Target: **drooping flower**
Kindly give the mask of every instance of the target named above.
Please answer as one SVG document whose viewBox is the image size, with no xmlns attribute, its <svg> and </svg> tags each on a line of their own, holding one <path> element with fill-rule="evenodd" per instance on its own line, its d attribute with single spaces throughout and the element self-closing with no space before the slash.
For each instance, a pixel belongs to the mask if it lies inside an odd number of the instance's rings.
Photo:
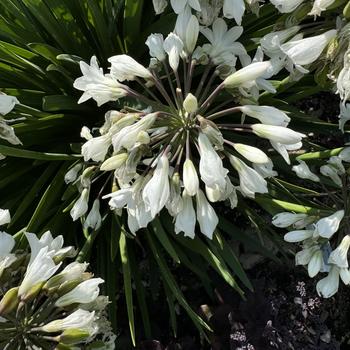
<svg viewBox="0 0 350 350">
<path fill-rule="evenodd" d="M 312 181 L 319 182 L 320 180 L 318 176 L 311 172 L 311 171 L 308 166 L 304 161 L 298 159 L 299 165 L 295 165 L 292 167 L 292 171 L 294 171 L 298 177 L 304 179 L 308 179 Z"/>
<path fill-rule="evenodd" d="M 316 223 L 316 227 L 315 232 L 322 237 L 327 238 L 329 238 L 338 230 L 340 223 L 344 216 L 344 210 L 340 210 L 327 217 L 321 219 Z"/>
<path fill-rule="evenodd" d="M 349 267 L 348 260 L 348 252 L 350 245 L 350 236 L 346 235 L 342 240 L 338 247 L 334 250 L 331 253 L 328 260 L 328 263 L 336 265 L 341 268 L 347 268 Z"/>
<path fill-rule="evenodd" d="M 319 281 L 318 282 L 316 286 L 317 293 L 321 296 L 325 298 L 329 298 L 335 294 L 338 290 L 339 286 L 339 280 L 340 270 L 337 266 L 333 265 L 330 270 L 330 271 L 327 276 Z"/>
<path fill-rule="evenodd" d="M 290 226 L 293 225 L 301 220 L 303 220 L 308 217 L 308 215 L 303 213 L 298 213 L 298 214 L 287 212 L 282 212 L 280 213 L 275 215 L 272 219 L 272 224 L 277 227 L 281 228 L 285 228 Z"/>
</svg>

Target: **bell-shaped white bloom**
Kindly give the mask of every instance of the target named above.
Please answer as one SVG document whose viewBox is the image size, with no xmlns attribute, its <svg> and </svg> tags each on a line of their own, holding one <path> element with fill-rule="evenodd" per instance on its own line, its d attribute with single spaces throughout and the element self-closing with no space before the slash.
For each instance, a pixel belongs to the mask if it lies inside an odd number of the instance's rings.
<svg viewBox="0 0 350 350">
<path fill-rule="evenodd" d="M 85 304 L 93 302 L 98 296 L 100 291 L 99 286 L 102 283 L 104 283 L 104 280 L 100 278 L 93 278 L 82 282 L 76 287 L 72 290 L 66 294 L 60 297 L 55 303 L 56 306 L 61 308 L 72 304 Z"/>
<path fill-rule="evenodd" d="M 238 173 L 240 182 L 240 190 L 244 196 L 251 198 L 255 198 L 255 193 L 268 193 L 267 183 L 265 179 L 253 169 L 251 168 L 238 158 L 230 154 L 229 159 L 232 165 Z"/>
<path fill-rule="evenodd" d="M 109 148 L 111 145 L 111 139 L 109 135 L 103 135 L 101 136 L 92 138 L 85 143 L 83 145 L 81 151 L 85 161 L 92 160 L 97 161 L 95 162 L 103 161 L 105 158 Z"/>
<path fill-rule="evenodd" d="M 318 295 L 323 297 L 324 298 L 329 298 L 334 295 L 338 291 L 339 285 L 339 277 L 340 271 L 338 267 L 334 265 L 333 264 L 330 270 L 330 271 L 326 277 L 317 282 L 316 288 Z"/>
<path fill-rule="evenodd" d="M 5 268 L 9 267 L 15 260 L 16 262 L 16 258 L 15 254 L 11 254 L 11 252 L 15 245 L 15 242 L 14 238 L 10 235 L 4 232 L 0 232 L 0 276 Z"/>
<path fill-rule="evenodd" d="M 320 180 L 318 176 L 311 172 L 311 171 L 305 161 L 299 160 L 298 159 L 299 165 L 295 165 L 292 167 L 292 171 L 294 171 L 299 178 L 304 179 L 308 179 L 315 182 L 319 182 Z"/>
<path fill-rule="evenodd" d="M 349 267 L 348 260 L 348 252 L 350 245 L 350 236 L 346 235 L 342 240 L 338 247 L 334 250 L 331 253 L 328 260 L 328 263 L 336 265 L 341 268 L 347 268 Z"/>
<path fill-rule="evenodd" d="M 327 162 L 327 163 L 334 167 L 339 175 L 344 175 L 346 171 L 345 168 L 342 163 L 342 159 L 340 157 L 336 156 L 331 156 Z"/>
<path fill-rule="evenodd" d="M 297 252 L 295 256 L 295 264 L 298 265 L 304 265 L 302 266 L 308 265 L 311 259 L 315 252 L 319 250 L 319 246 L 318 245 L 314 245 L 309 247 L 304 247 L 301 251 Z"/>
<path fill-rule="evenodd" d="M 263 164 L 259 164 L 253 163 L 253 166 L 254 170 L 264 178 L 269 178 L 277 176 L 279 174 L 274 170 L 273 169 L 273 163 L 270 158 L 268 162 Z"/>
<path fill-rule="evenodd" d="M 74 87 L 79 90 L 84 91 L 83 95 L 79 99 L 78 103 L 82 103 L 92 98 L 96 101 L 98 106 L 110 101 L 114 101 L 118 99 L 127 95 L 127 91 L 125 86 L 121 84 L 110 76 L 103 73 L 103 69 L 98 66 L 97 59 L 94 55 L 90 60 L 90 65 L 82 61 L 80 63 L 80 68 L 83 74 L 83 76 L 76 79 L 74 83 Z"/>
<path fill-rule="evenodd" d="M 94 202 L 90 212 L 89 212 L 84 223 L 84 228 L 88 228 L 89 227 L 95 230 L 99 229 L 101 225 L 102 221 L 102 218 L 100 212 L 100 202 L 97 198 Z"/>
<path fill-rule="evenodd" d="M 239 108 L 241 112 L 253 118 L 258 119 L 261 123 L 271 125 L 281 126 L 285 127 L 290 123 L 290 119 L 285 113 L 278 109 L 274 107 L 268 106 L 247 105 L 241 106 Z"/>
<path fill-rule="evenodd" d="M 130 56 L 123 54 L 110 57 L 108 60 L 111 64 L 111 70 L 110 72 L 112 77 L 119 81 L 130 80 L 134 80 L 137 76 L 146 79 L 151 79 L 152 75 L 150 71 L 140 64 Z"/>
<path fill-rule="evenodd" d="M 223 9 L 223 13 L 225 18 L 231 19 L 234 18 L 237 24 L 241 25 L 243 14 L 244 16 L 245 9 L 245 5 L 244 0 L 224 0 Z"/>
<path fill-rule="evenodd" d="M 8 209 L 0 209 L 0 225 L 4 225 L 10 223 L 11 219 L 10 213 Z"/>
<path fill-rule="evenodd" d="M 201 130 L 208 138 L 214 147 L 219 150 L 223 150 L 224 139 L 222 134 L 215 124 L 200 116 L 197 116 L 197 118 L 200 123 Z"/>
<path fill-rule="evenodd" d="M 75 221 L 86 213 L 88 209 L 89 190 L 86 188 L 84 188 L 80 196 L 76 202 L 75 203 L 70 212 L 71 218 L 72 216 L 73 221 Z"/>
<path fill-rule="evenodd" d="M 243 144 L 237 143 L 234 144 L 234 149 L 245 158 L 251 162 L 254 163 L 261 164 L 268 163 L 269 159 L 265 153 L 259 149 L 258 148 Z"/>
<path fill-rule="evenodd" d="M 197 99 L 193 94 L 189 93 L 186 97 L 184 101 L 183 106 L 186 112 L 189 113 L 193 113 L 197 111 L 198 107 L 198 103 Z"/>
<path fill-rule="evenodd" d="M 52 258 L 52 252 L 48 250 L 49 248 L 47 245 L 38 252 L 33 261 L 28 267 L 23 280 L 19 288 L 18 293 L 19 297 L 25 298 L 27 293 L 34 287 L 40 284 L 45 282 L 52 276 L 53 276 L 60 267 L 61 263 L 56 265 Z"/>
<path fill-rule="evenodd" d="M 75 165 L 65 174 L 64 180 L 66 184 L 72 183 L 73 182 L 77 179 L 78 175 L 82 168 L 82 163 L 79 163 Z"/>
<path fill-rule="evenodd" d="M 182 210 L 176 215 L 175 224 L 175 233 L 184 232 L 185 236 L 189 237 L 193 239 L 195 237 L 195 233 L 196 215 L 193 205 L 192 199 L 190 195 L 188 195 L 186 190 L 184 190 L 182 196 Z"/>
<path fill-rule="evenodd" d="M 280 46 L 282 44 L 285 42 L 299 31 L 300 27 L 298 26 L 294 26 L 280 31 L 272 32 L 267 34 L 263 37 L 261 38 L 260 43 L 261 47 L 265 54 L 269 56 L 270 57 L 281 55 L 282 52 Z"/>
<path fill-rule="evenodd" d="M 309 277 L 313 278 L 314 277 L 319 273 L 322 267 L 323 263 L 323 254 L 321 250 L 319 249 L 315 251 L 310 260 L 308 264 L 308 271 Z"/>
<path fill-rule="evenodd" d="M 344 133 L 345 124 L 350 120 L 350 103 L 346 104 L 340 103 L 340 107 L 339 122 L 339 129 Z M 350 95 L 350 85 L 349 87 L 349 97 Z M 350 74 L 349 76 L 349 83 L 350 81 Z"/>
<path fill-rule="evenodd" d="M 313 63 L 321 54 L 330 41 L 336 36 L 337 32 L 336 30 L 330 30 L 320 35 L 298 40 L 293 40 L 281 45 L 282 51 L 287 55 L 294 65 L 299 66 L 307 65 Z"/>
<path fill-rule="evenodd" d="M 152 0 L 153 4 L 154 10 L 157 15 L 163 13 L 168 4 L 169 3 L 165 0 Z"/>
<path fill-rule="evenodd" d="M 306 135 L 300 133 L 284 127 L 272 125 L 258 124 L 251 125 L 253 131 L 257 136 L 268 139 L 271 141 L 279 143 L 286 145 L 290 145 L 295 144 L 300 142 L 303 137 L 306 137 Z"/>
<path fill-rule="evenodd" d="M 243 45 L 236 41 L 241 35 L 243 32 L 243 28 L 240 26 L 233 27 L 228 30 L 226 22 L 222 18 L 218 18 L 213 22 L 212 29 L 205 27 L 200 29 L 201 33 L 206 37 L 210 44 L 205 44 L 202 50 L 208 54 L 215 65 L 226 64 L 228 60 L 230 63 L 235 62 L 235 57 L 238 56 L 245 55 L 246 51 Z"/>
<path fill-rule="evenodd" d="M 5 115 L 12 111 L 15 106 L 15 105 L 20 103 L 16 97 L 7 95 L 5 94 L 0 94 L 0 113 L 1 115 Z"/>
<path fill-rule="evenodd" d="M 162 34 L 151 34 L 147 39 L 145 43 L 149 48 L 149 50 L 150 56 L 155 58 L 159 61 L 161 61 L 161 62 L 165 60 L 166 56 L 163 46 L 164 42 L 164 39 Z"/>
<path fill-rule="evenodd" d="M 112 142 L 115 153 L 119 152 L 122 147 L 129 150 L 135 145 L 136 140 L 141 131 L 146 131 L 152 126 L 155 121 L 157 117 L 158 113 L 150 113 L 143 117 L 137 122 L 134 124 L 123 127 L 121 130 L 112 137 Z"/>
<path fill-rule="evenodd" d="M 210 239 L 212 239 L 214 231 L 219 221 L 214 209 L 209 203 L 206 198 L 203 192 L 199 189 L 196 196 L 196 201 L 197 207 L 196 205 L 197 218 L 200 228 L 201 232 L 205 235 Z"/>
<path fill-rule="evenodd" d="M 284 237 L 284 240 L 291 243 L 300 242 L 307 239 L 312 237 L 314 233 L 314 230 L 294 230 L 296 231 L 291 231 L 287 233 Z"/>
<path fill-rule="evenodd" d="M 241 86 L 245 86 L 249 85 L 264 74 L 270 67 L 271 65 L 270 61 L 260 62 L 252 63 L 245 67 L 237 71 L 226 78 L 223 82 L 224 86 L 228 88 L 232 88 Z"/>
<path fill-rule="evenodd" d="M 169 64 L 171 68 L 175 71 L 177 71 L 179 63 L 180 58 L 180 54 L 182 53 L 184 45 L 183 42 L 179 36 L 174 33 L 170 33 L 167 37 L 164 42 L 164 49 L 165 51 L 168 55 Z"/>
<path fill-rule="evenodd" d="M 350 62 L 348 62 L 348 57 L 344 65 L 337 78 L 337 92 L 340 96 L 340 97 L 344 104 L 349 98 L 350 96 Z M 348 112 L 349 107 L 347 107 L 346 110 L 341 110 L 341 114 L 344 114 L 344 116 L 348 116 L 349 110 Z M 345 55 L 349 55 L 348 51 Z"/>
<path fill-rule="evenodd" d="M 344 210 L 340 210 L 327 217 L 323 218 L 318 221 L 317 220 L 315 232 L 320 236 L 324 238 L 328 238 L 328 239 L 338 230 L 340 223 L 344 216 Z"/>
<path fill-rule="evenodd" d="M 40 330 L 49 333 L 54 333 L 63 331 L 69 329 L 76 329 L 89 331 L 93 328 L 93 324 L 95 319 L 95 312 L 90 312 L 82 309 L 78 309 L 65 318 L 49 322 L 49 323 L 45 325 L 40 327 Z"/>
<path fill-rule="evenodd" d="M 16 135 L 13 127 L 7 124 L 5 120 L 0 118 L 0 138 L 5 140 L 10 143 L 14 145 L 17 145 L 22 144 L 22 143 Z"/>
<path fill-rule="evenodd" d="M 147 183 L 144 188 L 142 193 L 142 197 L 147 207 L 149 208 L 153 218 L 160 212 L 168 200 L 170 192 L 169 177 L 169 161 L 167 155 L 163 154 L 159 159 L 155 170 L 151 179 Z"/>
<path fill-rule="evenodd" d="M 327 8 L 335 2 L 335 0 L 315 0 L 313 4 L 313 6 L 311 10 L 308 14 L 316 17 L 321 15 L 321 12 L 327 10 Z"/>
<path fill-rule="evenodd" d="M 204 183 L 209 187 L 213 187 L 216 185 L 220 188 L 224 189 L 226 186 L 226 180 L 225 180 L 228 170 L 223 167 L 222 160 L 214 149 L 209 139 L 204 133 L 200 132 L 199 134 L 198 141 L 200 157 L 199 169 L 201 178 Z"/>
<path fill-rule="evenodd" d="M 199 188 L 199 181 L 198 177 L 197 172 L 192 161 L 190 159 L 186 159 L 183 166 L 183 181 L 184 185 L 187 195 L 192 196 L 194 196 L 197 192 Z"/>
<path fill-rule="evenodd" d="M 199 1 L 197 0 L 170 0 L 171 5 L 175 13 L 178 14 L 182 13 L 187 5 L 194 9 L 195 10 L 200 12 L 201 11 L 201 7 Z"/>
<path fill-rule="evenodd" d="M 294 11 L 304 0 L 271 0 L 271 3 L 282 13 L 289 13 Z"/>
<path fill-rule="evenodd" d="M 65 256 L 69 255 L 72 256 L 75 254 L 75 250 L 73 246 L 63 247 L 64 243 L 64 239 L 62 235 L 56 236 L 58 237 L 53 238 L 50 231 L 46 231 L 39 239 L 34 233 L 24 232 L 30 246 L 31 252 L 31 256 L 29 266 L 34 260 L 43 247 L 48 247 L 48 251 L 52 253 L 52 257 L 59 256 Z"/>
<path fill-rule="evenodd" d="M 330 177 L 332 181 L 340 187 L 342 187 L 342 181 L 336 170 L 333 166 L 329 165 L 322 165 L 320 168 L 320 170 L 321 174 L 325 176 Z"/>
<path fill-rule="evenodd" d="M 275 215 L 272 219 L 272 224 L 277 227 L 281 228 L 285 228 L 290 226 L 296 223 L 301 220 L 303 220 L 308 217 L 308 215 L 303 213 L 293 214 L 295 213 L 286 212 L 282 212 L 280 213 Z"/>
</svg>

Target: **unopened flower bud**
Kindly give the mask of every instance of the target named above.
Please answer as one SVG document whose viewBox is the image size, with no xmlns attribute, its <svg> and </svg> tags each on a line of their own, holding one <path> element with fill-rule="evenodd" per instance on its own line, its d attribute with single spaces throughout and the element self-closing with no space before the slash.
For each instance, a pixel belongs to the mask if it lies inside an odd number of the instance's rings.
<svg viewBox="0 0 350 350">
<path fill-rule="evenodd" d="M 100 208 L 100 202 L 97 198 L 94 202 L 91 210 L 86 218 L 85 222 L 84 223 L 84 227 L 87 228 L 89 227 L 95 230 L 96 230 L 101 226 L 102 218 L 99 210 Z"/>
<path fill-rule="evenodd" d="M 91 166 L 87 168 L 86 168 L 83 172 L 81 176 L 80 181 L 83 187 L 89 187 L 91 183 L 91 178 L 96 168 L 96 166 Z"/>
<path fill-rule="evenodd" d="M 0 209 L 0 225 L 4 225 L 10 223 L 11 219 L 10 213 L 8 209 Z"/>
<path fill-rule="evenodd" d="M 75 221 L 86 213 L 88 209 L 89 190 L 86 188 L 84 188 L 81 194 L 81 195 L 74 205 L 70 212 L 71 218 L 72 216 L 73 221 Z"/>
<path fill-rule="evenodd" d="M 122 153 L 113 156 L 105 160 L 102 164 L 100 168 L 101 171 L 111 171 L 117 169 L 124 164 L 128 157 L 128 154 L 126 153 Z"/>
<path fill-rule="evenodd" d="M 78 174 L 82 168 L 82 163 L 78 163 L 68 171 L 65 175 L 64 180 L 66 184 L 68 184 L 74 182 L 77 178 Z"/>
<path fill-rule="evenodd" d="M 197 99 L 193 94 L 189 93 L 186 97 L 183 104 L 185 111 L 189 113 L 193 113 L 197 111 L 198 107 L 198 103 Z"/>
<path fill-rule="evenodd" d="M 19 302 L 18 293 L 19 287 L 14 287 L 7 291 L 6 293 L 1 300 L 0 305 L 0 315 L 5 315 L 11 312 L 18 306 Z"/>
<path fill-rule="evenodd" d="M 221 149 L 223 148 L 223 144 L 224 142 L 223 137 L 220 131 L 217 127 L 216 124 L 209 120 L 201 116 L 197 116 L 197 118 L 200 123 L 201 131 L 207 136 L 210 141 L 217 149 Z"/>
<path fill-rule="evenodd" d="M 243 144 L 235 143 L 234 146 L 235 150 L 248 160 L 252 162 L 253 163 L 261 164 L 268 163 L 269 159 L 265 153 L 259 149 L 258 148 Z"/>
<path fill-rule="evenodd" d="M 57 338 L 58 341 L 63 343 L 65 344 L 72 345 L 85 341 L 88 337 L 89 339 L 90 334 L 87 330 L 77 329 L 67 329 L 59 336 Z"/>
<path fill-rule="evenodd" d="M 197 193 L 199 186 L 199 181 L 198 177 L 197 172 L 192 161 L 190 159 L 186 159 L 186 160 L 183 167 L 183 178 L 184 186 L 186 190 L 188 195 L 193 196 Z"/>
</svg>

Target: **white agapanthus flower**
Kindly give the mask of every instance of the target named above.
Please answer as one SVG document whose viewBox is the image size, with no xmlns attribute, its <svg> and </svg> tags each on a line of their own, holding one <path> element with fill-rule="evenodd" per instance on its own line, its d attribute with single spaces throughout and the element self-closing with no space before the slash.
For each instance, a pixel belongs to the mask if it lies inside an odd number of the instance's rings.
<svg viewBox="0 0 350 350">
<path fill-rule="evenodd" d="M 8 209 L 0 209 L 0 225 L 4 225 L 10 223 L 11 219 L 10 213 Z"/>
<path fill-rule="evenodd" d="M 294 11 L 304 0 L 271 0 L 271 3 L 282 13 L 289 13 Z"/>
<path fill-rule="evenodd" d="M 150 68 L 146 68 L 128 55 L 113 56 L 108 60 L 111 64 L 109 79 L 119 84 L 125 80 L 137 80 L 133 86 L 143 86 L 142 94 L 126 85 L 120 86 L 130 101 L 119 111 L 111 111 L 105 115 L 105 122 L 98 133 L 83 127 L 82 136 L 87 140 L 81 148 L 85 163 L 82 169 L 72 168 L 66 178 L 78 186 L 80 195 L 70 212 L 74 220 L 82 218 L 86 227 L 97 228 L 100 224 L 101 214 L 97 207 L 99 198 L 91 199 L 92 208 L 89 212 L 90 185 L 99 172 L 110 173 L 113 183 L 113 191 L 108 194 L 101 193 L 103 200 L 108 198 L 110 208 L 120 214 L 120 209 L 126 209 L 129 231 L 134 234 L 140 229 L 146 227 L 164 208 L 174 219 L 175 232 L 194 238 L 196 222 L 201 232 L 209 238 L 213 237 L 219 219 L 211 203 L 225 200 L 232 209 L 238 205 L 237 189 L 246 197 L 254 198 L 255 193 L 268 193 L 266 178 L 276 176 L 271 159 L 261 148 L 234 141 L 234 133 L 253 133 L 259 137 L 269 140 L 275 149 L 288 161 L 288 151 L 300 148 L 303 135 L 288 129 L 289 118 L 286 113 L 272 106 L 258 106 L 258 98 L 261 91 L 275 92 L 274 87 L 268 80 L 284 66 L 275 69 L 273 61 L 265 61 L 263 50 L 259 49 L 253 59 L 249 57 L 244 46 L 237 41 L 244 29 L 239 26 L 229 28 L 223 18 L 212 18 L 211 27 L 198 27 L 209 6 L 205 1 L 180 1 L 171 3 L 178 14 L 174 31 L 165 36 L 156 33 L 150 35 L 146 41 L 151 58 Z M 216 1 L 209 3 L 211 7 L 222 10 L 225 17 L 234 18 L 239 24 L 246 5 L 240 0 L 225 0 L 220 4 Z M 225 95 L 229 105 L 232 99 L 232 106 L 225 109 L 214 110 L 218 104 L 217 95 Z M 236 124 L 221 123 L 221 117 L 238 113 Z M 167 6 L 165 1 L 152 1 L 158 14 Z M 241 114 L 257 119 L 261 124 L 252 125 L 245 122 Z M 250 104 L 241 105 L 241 99 L 254 95 L 256 105 Z M 107 78 L 97 66 L 94 71 L 102 80 Z M 241 61 L 242 69 L 236 69 L 237 58 Z M 196 44 L 200 35 L 203 42 L 201 48 Z M 232 174 L 239 182 L 239 186 L 233 185 Z M 139 102 L 148 107 L 138 110 Z M 233 138 L 226 138 L 226 133 L 233 133 Z M 130 104 L 133 98 L 138 104 Z M 231 169 L 225 167 L 231 163 Z"/>
<path fill-rule="evenodd" d="M 16 256 L 12 253 L 12 251 L 15 245 L 15 241 L 13 237 L 5 232 L 0 232 L 0 276 L 2 275 L 3 271 L 13 263 L 17 260 Z"/>
<path fill-rule="evenodd" d="M 310 12 L 309 11 L 309 15 L 315 16 L 320 16 L 322 11 L 328 10 L 326 9 L 336 1 L 334 0 L 315 0 L 313 4 L 313 6 Z"/>
<path fill-rule="evenodd" d="M 316 233 L 320 236 L 328 239 L 338 230 L 340 223 L 342 220 L 344 216 L 344 210 L 340 210 L 327 217 L 321 219 L 316 223 L 315 228 L 315 233 Z"/>
<path fill-rule="evenodd" d="M 320 180 L 320 179 L 316 174 L 312 173 L 305 161 L 299 160 L 298 159 L 299 165 L 295 165 L 292 167 L 292 171 L 294 171 L 299 178 L 304 179 L 308 179 L 315 182 L 319 182 Z"/>
<path fill-rule="evenodd" d="M 281 228 L 285 228 L 294 225 L 300 221 L 301 221 L 308 217 L 308 215 L 303 213 L 298 213 L 282 212 L 280 213 L 275 215 L 272 219 L 272 224 L 277 227 Z"/>
</svg>

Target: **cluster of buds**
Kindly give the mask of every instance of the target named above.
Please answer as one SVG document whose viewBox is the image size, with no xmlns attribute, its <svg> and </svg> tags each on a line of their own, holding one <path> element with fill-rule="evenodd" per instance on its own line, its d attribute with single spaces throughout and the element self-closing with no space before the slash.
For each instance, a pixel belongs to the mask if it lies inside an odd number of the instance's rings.
<svg viewBox="0 0 350 350">
<path fill-rule="evenodd" d="M 349 214 L 348 201 L 348 189 L 350 180 L 348 170 L 350 168 L 342 163 L 350 163 L 350 148 L 344 148 L 337 156 L 333 156 L 328 160 L 327 164 L 321 166 L 319 175 L 312 172 L 307 164 L 303 161 L 299 161 L 299 165 L 292 167 L 299 178 L 311 180 L 316 183 L 323 183 L 322 175 L 331 179 L 336 190 L 329 191 L 323 184 L 323 188 L 327 190 L 324 195 L 334 202 L 335 211 L 332 215 L 325 216 L 323 211 L 319 211 L 314 214 L 283 212 L 278 214 L 274 217 L 272 222 L 276 227 L 285 228 L 293 227 L 293 230 L 284 235 L 284 241 L 301 244 L 302 250 L 296 253 L 295 259 L 296 265 L 301 265 L 306 266 L 310 277 L 313 278 L 321 272 L 327 273 L 327 276 L 317 282 L 316 288 L 319 295 L 325 298 L 332 297 L 338 290 L 340 278 L 346 286 L 350 284 L 350 274 L 348 260 L 348 252 L 350 245 L 350 238 L 348 229 L 349 225 L 348 218 Z"/>
<path fill-rule="evenodd" d="M 115 337 L 106 318 L 105 309 L 109 302 L 107 297 L 100 296 L 99 285 L 104 282 L 101 278 L 93 278 L 92 274 L 86 271 L 89 264 L 76 262 L 64 264 L 65 259 L 77 255 L 74 247 L 63 247 L 63 236 L 52 237 L 49 231 L 42 235 L 40 239 L 33 233 L 25 233 L 31 249 L 29 254 L 25 251 L 15 250 L 15 241 L 13 237 L 5 232 L 0 232 L 0 348 L 8 350 L 13 349 L 55 349 L 59 350 L 80 349 L 114 349 Z M 9 223 L 9 214 L 7 210 L 0 210 L 0 224 Z"/>
</svg>

